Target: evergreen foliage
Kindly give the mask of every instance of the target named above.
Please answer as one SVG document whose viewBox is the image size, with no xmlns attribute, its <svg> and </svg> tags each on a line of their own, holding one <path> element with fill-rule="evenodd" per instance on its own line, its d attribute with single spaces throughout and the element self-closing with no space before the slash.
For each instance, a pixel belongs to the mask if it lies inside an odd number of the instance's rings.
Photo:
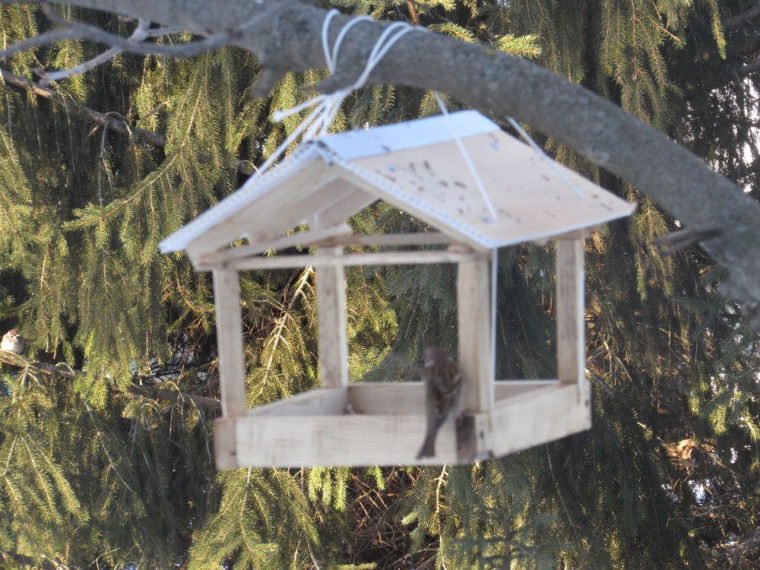
<svg viewBox="0 0 760 570">
<path fill-rule="evenodd" d="M 63 105 L 2 85 L 0 100 L 0 325 L 21 328 L 32 356 L 66 362 L 79 375 L 42 375 L 31 368 L 4 367 L 0 387 L 0 559 L 8 568 L 59 564 L 74 567 L 293 568 L 492 567 L 694 567 L 758 565 L 758 338 L 717 291 L 722 274 L 695 248 L 664 259 L 650 241 L 676 228 L 678 223 L 644 196 L 550 140 L 545 145 L 557 158 L 640 205 L 631 220 L 608 225 L 587 242 L 587 365 L 593 388 L 594 426 L 591 431 L 518 454 L 468 467 L 213 471 L 211 422 L 215 413 L 199 397 L 218 397 L 213 301 L 209 276 L 194 272 L 183 255 L 160 256 L 157 242 L 239 186 L 300 122 L 298 114 L 274 125 L 271 115 L 308 98 L 325 70 L 287 75 L 267 100 L 251 100 L 246 93 L 259 72 L 256 58 L 239 50 L 227 48 L 186 60 L 120 55 L 98 69 L 55 85 Z M 653 2 L 519 0 L 515 2 L 426 0 L 417 2 L 342 0 L 333 4 L 350 13 L 406 20 L 461 39 L 524 56 L 596 91 L 672 136 L 757 195 L 753 126 L 756 79 L 736 80 L 726 66 L 739 57 L 725 37 L 720 19 L 742 11 L 738 2 L 664 0 Z M 347 272 L 351 379 L 404 379 L 427 344 L 455 347 L 455 271 L 449 267 L 354 268 Z M 317 381 L 314 273 L 307 270 L 251 272 L 241 278 L 249 406 L 259 405 L 315 387 Z M 555 375 L 553 248 L 529 244 L 499 252 L 498 377 L 537 378 Z M 347 99 L 333 127 L 337 130 L 404 120 L 439 112 L 432 94 L 396 86 L 368 86 Z M 68 68 L 98 54 L 99 45 L 67 41 L 22 53 L 3 64 L 8 71 L 32 79 L 34 68 Z M 9 44 L 43 31 L 48 24 L 34 6 L 1 5 L 2 40 Z M 424 231 L 424 224 L 382 203 L 349 220 L 360 231 Z M 96 109 L 166 137 L 161 147 L 89 123 L 84 109 Z M 61 7 L 67 15 L 126 35 L 133 25 L 113 16 Z M 666 451 L 686 437 L 698 442 L 697 464 L 690 468 Z M 754 32 L 742 30 L 740 40 L 750 42 Z"/>
</svg>

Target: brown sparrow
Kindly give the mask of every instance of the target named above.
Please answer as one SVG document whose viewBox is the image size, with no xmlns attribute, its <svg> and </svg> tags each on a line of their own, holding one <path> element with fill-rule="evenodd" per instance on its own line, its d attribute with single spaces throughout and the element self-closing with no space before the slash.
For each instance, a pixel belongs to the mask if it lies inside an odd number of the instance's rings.
<svg viewBox="0 0 760 570">
<path fill-rule="evenodd" d="M 16 354 L 22 354 L 25 346 L 20 334 L 16 329 L 11 329 L 2 337 L 2 341 L 0 343 L 0 349 L 5 351 L 12 352 Z"/>
<path fill-rule="evenodd" d="M 435 456 L 435 440 L 440 427 L 451 417 L 456 415 L 461 407 L 462 395 L 462 375 L 457 365 L 446 351 L 439 347 L 426 347 L 424 354 L 424 364 L 422 375 L 425 387 L 426 433 L 424 441 L 416 459 Z"/>
</svg>

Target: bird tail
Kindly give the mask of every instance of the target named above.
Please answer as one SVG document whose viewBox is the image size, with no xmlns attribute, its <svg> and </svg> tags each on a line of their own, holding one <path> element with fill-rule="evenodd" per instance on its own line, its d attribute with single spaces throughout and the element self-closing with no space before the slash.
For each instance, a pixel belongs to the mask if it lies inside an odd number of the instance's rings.
<svg viewBox="0 0 760 570">
<path fill-rule="evenodd" d="M 425 439 L 421 448 L 417 456 L 417 460 L 425 457 L 431 457 L 435 456 L 435 443 L 436 433 L 426 435 Z"/>
</svg>

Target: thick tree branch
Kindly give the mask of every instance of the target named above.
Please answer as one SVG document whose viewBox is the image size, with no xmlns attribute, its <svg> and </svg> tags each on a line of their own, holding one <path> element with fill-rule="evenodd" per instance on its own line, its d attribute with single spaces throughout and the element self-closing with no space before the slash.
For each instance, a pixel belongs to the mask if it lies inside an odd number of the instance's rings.
<svg viewBox="0 0 760 570">
<path fill-rule="evenodd" d="M 394 46 L 369 77 L 371 83 L 397 84 L 444 92 L 472 107 L 502 118 L 512 117 L 577 150 L 594 163 L 625 180 L 653 198 L 688 227 L 713 227 L 722 229 L 720 236 L 700 244 L 711 256 L 731 271 L 721 291 L 747 308 L 754 325 L 760 329 L 760 205 L 681 146 L 604 99 L 536 65 L 485 46 L 470 44 L 432 33 L 412 33 Z M 239 22 L 253 22 L 244 33 L 231 35 L 231 44 L 255 53 L 272 78 L 286 72 L 325 67 L 320 34 L 326 11 L 298 2 L 284 3 L 266 18 L 256 19 L 267 10 L 267 3 L 259 4 L 245 0 L 226 0 L 214 3 L 202 0 L 73 0 L 72 4 L 146 19 L 166 25 L 179 26 L 199 35 L 210 36 L 239 28 Z M 338 77 L 332 77 L 323 87 L 330 90 L 346 85 L 361 73 L 369 53 L 387 24 L 364 21 L 351 30 L 342 43 Z M 336 16 L 329 32 L 331 46 L 350 17 Z"/>
<path fill-rule="evenodd" d="M 163 135 L 150 131 L 129 126 L 126 122 L 109 115 L 98 112 L 88 108 L 77 108 L 89 121 L 122 134 L 126 134 L 153 146 L 164 147 L 166 141 Z M 66 105 L 70 108 L 71 102 L 65 102 L 64 97 L 60 94 L 53 90 L 39 85 L 25 78 L 0 69 L 0 81 L 26 91 L 50 100 L 57 104 Z"/>
<path fill-rule="evenodd" d="M 724 28 L 726 32 L 736 31 L 746 26 L 754 26 L 756 21 L 760 15 L 760 3 L 757 3 L 756 5 L 746 11 L 725 20 Z"/>
</svg>

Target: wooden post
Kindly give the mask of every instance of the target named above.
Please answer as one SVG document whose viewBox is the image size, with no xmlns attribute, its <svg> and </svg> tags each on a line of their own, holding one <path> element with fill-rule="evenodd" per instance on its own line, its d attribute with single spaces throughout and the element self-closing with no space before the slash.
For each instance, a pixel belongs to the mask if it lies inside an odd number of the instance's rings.
<svg viewBox="0 0 760 570">
<path fill-rule="evenodd" d="M 460 461 L 468 461 L 488 453 L 490 445 L 490 425 L 470 425 L 475 417 L 489 417 L 488 413 L 493 411 L 494 401 L 494 381 L 492 369 L 491 316 L 490 274 L 488 260 L 458 263 L 457 290 L 458 316 L 458 362 L 464 378 L 464 395 L 462 409 L 465 414 L 473 418 L 471 422 L 463 421 L 458 423 L 457 436 L 458 456 Z"/>
<path fill-rule="evenodd" d="M 585 376 L 584 300 L 584 239 L 575 239 L 556 242 L 556 299 L 558 379 L 563 383 L 577 383 L 580 391 L 581 400 L 586 400 L 588 396 L 588 388 Z"/>
<path fill-rule="evenodd" d="M 213 281 L 216 311 L 217 343 L 218 348 L 221 390 L 222 413 L 224 417 L 229 418 L 244 416 L 247 410 L 245 383 L 245 368 L 242 335 L 242 318 L 240 304 L 240 296 L 239 283 L 237 272 L 226 270 L 214 270 L 213 275 Z"/>
<path fill-rule="evenodd" d="M 318 352 L 321 388 L 338 388 L 349 385 L 348 362 L 346 305 L 344 265 L 338 264 L 333 265 L 316 265 L 316 290 L 318 317 Z M 343 246 L 317 248 L 317 255 L 326 254 L 331 257 L 343 256 Z M 310 229 L 315 230 L 322 229 L 330 220 L 314 219 L 310 224 Z"/>
</svg>

